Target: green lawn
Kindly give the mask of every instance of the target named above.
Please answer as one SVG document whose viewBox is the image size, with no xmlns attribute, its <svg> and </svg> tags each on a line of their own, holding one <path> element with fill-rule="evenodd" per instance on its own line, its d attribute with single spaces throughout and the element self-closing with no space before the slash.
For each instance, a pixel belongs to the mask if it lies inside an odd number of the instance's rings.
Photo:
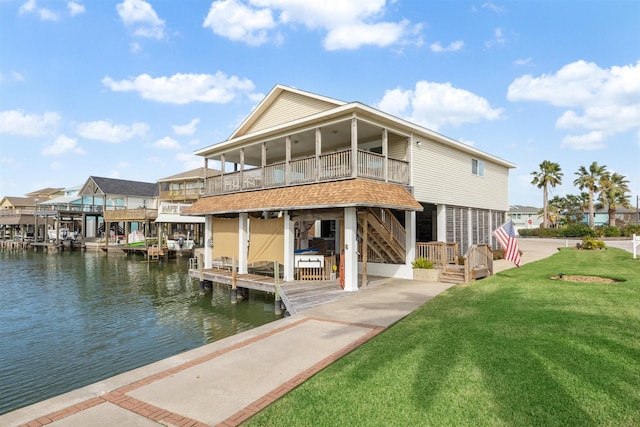
<svg viewBox="0 0 640 427">
<path fill-rule="evenodd" d="M 265 426 L 555 426 L 640 426 L 640 260 L 633 260 L 630 253 L 613 248 L 602 251 L 577 251 L 570 248 L 561 250 L 550 258 L 505 271 L 487 279 L 468 285 L 458 285 L 437 297 L 403 320 L 327 368 L 251 419 L 246 425 Z M 548 279 L 557 273 L 604 276 L 624 281 L 614 284 L 573 283 Z"/>
</svg>

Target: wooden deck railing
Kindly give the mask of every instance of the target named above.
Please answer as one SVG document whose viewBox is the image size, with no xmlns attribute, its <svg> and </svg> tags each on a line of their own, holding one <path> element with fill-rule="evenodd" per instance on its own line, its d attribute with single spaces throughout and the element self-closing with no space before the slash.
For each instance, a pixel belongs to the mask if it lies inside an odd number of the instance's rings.
<svg viewBox="0 0 640 427">
<path fill-rule="evenodd" d="M 317 159 L 314 155 L 293 159 L 288 162 L 279 162 L 260 167 L 227 173 L 207 179 L 206 186 L 204 191 L 205 195 L 211 195 L 258 189 L 269 188 L 333 180 L 347 179 L 352 177 L 351 149 L 348 149 L 320 155 Z M 357 176 L 370 179 L 385 181 L 384 156 L 366 151 L 358 150 Z M 396 183 L 409 184 L 409 162 L 395 159 L 387 159 L 387 181 Z"/>
<path fill-rule="evenodd" d="M 485 244 L 475 244 L 470 246 L 464 256 L 464 270 L 465 282 L 469 282 L 471 279 L 475 279 L 493 274 L 493 253 L 490 247 Z"/>
<path fill-rule="evenodd" d="M 433 262 L 437 266 L 444 268 L 448 265 L 458 265 L 458 247 L 457 243 L 435 242 L 418 242 L 416 245 L 416 258 L 425 258 Z"/>
</svg>

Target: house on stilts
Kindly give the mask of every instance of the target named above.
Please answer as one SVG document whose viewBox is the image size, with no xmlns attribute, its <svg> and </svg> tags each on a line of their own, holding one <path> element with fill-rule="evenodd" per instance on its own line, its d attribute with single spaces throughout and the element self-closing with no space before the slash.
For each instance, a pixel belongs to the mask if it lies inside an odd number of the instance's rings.
<svg viewBox="0 0 640 427">
<path fill-rule="evenodd" d="M 345 102 L 278 84 L 225 141 L 197 150 L 196 154 L 204 157 L 205 168 L 214 168 L 223 172 L 207 178 L 203 196 L 182 214 L 205 216 L 204 251 L 200 267 L 206 269 L 231 263 L 236 274 L 245 274 L 257 265 L 277 262 L 284 282 L 310 277 L 328 279 L 338 275 L 345 291 L 355 291 L 372 276 L 413 278 L 412 262 L 419 256 L 427 256 L 443 266 L 458 264 L 458 260 L 479 244 L 496 247 L 490 233 L 504 222 L 509 209 L 508 192 L 508 172 L 515 164 L 359 102 Z"/>
</svg>

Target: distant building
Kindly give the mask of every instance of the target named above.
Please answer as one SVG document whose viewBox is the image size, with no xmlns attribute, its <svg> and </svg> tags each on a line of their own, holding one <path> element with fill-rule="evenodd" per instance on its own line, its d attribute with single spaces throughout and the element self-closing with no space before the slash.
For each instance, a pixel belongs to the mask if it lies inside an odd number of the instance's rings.
<svg viewBox="0 0 640 427">
<path fill-rule="evenodd" d="M 507 217 L 511 219 L 516 230 L 525 229 L 539 228 L 543 222 L 542 215 L 539 213 L 541 209 L 533 206 L 511 205 Z"/>
</svg>

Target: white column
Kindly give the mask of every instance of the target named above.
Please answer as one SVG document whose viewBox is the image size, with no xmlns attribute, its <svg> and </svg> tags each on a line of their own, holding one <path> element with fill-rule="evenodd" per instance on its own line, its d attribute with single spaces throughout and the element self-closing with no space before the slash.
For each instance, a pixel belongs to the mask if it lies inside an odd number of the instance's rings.
<svg viewBox="0 0 640 427">
<path fill-rule="evenodd" d="M 320 166 L 321 144 L 321 129 L 316 127 L 315 132 L 315 163 L 316 161 L 315 175 L 314 177 L 316 181 L 320 181 Z"/>
<path fill-rule="evenodd" d="M 322 222 L 321 220 L 317 220 L 315 221 L 314 232 L 314 237 L 319 238 L 321 237 L 322 227 Z"/>
<path fill-rule="evenodd" d="M 358 162 L 357 156 L 358 152 L 357 153 L 358 139 L 358 133 L 357 120 L 355 116 L 352 118 L 351 129 L 351 175 L 353 178 L 357 177 L 358 172 L 357 168 Z"/>
<path fill-rule="evenodd" d="M 436 206 L 437 212 L 437 220 L 436 218 L 437 226 L 437 233 L 434 240 L 441 242 L 447 242 L 447 232 L 446 209 L 447 205 L 443 204 L 439 204 Z"/>
<path fill-rule="evenodd" d="M 290 281 L 294 280 L 294 244 L 295 232 L 293 226 L 293 222 L 291 221 L 289 212 L 285 210 L 284 215 L 284 274 L 283 281 Z"/>
<path fill-rule="evenodd" d="M 204 238 L 205 242 L 204 253 L 204 268 L 212 268 L 212 257 L 213 247 L 208 243 L 213 242 L 213 215 L 205 215 L 205 225 Z"/>
<path fill-rule="evenodd" d="M 345 257 L 344 266 L 345 279 L 344 282 L 345 284 L 344 291 L 358 291 L 358 277 L 357 234 L 357 213 L 356 208 L 345 208 L 344 213 L 344 223 L 345 234 L 344 251 L 343 256 Z"/>
<path fill-rule="evenodd" d="M 238 256 L 238 274 L 248 274 L 248 213 L 239 213 L 238 232 L 238 240 L 239 238 L 238 247 L 239 251 Z"/>
<path fill-rule="evenodd" d="M 415 249 L 416 247 L 416 211 L 405 211 L 405 234 L 406 250 L 405 265 L 410 268 L 412 268 L 411 262 L 415 259 L 416 255 Z"/>
<path fill-rule="evenodd" d="M 384 177 L 385 182 L 388 182 L 389 179 L 388 174 L 388 131 L 385 127 L 382 132 L 382 154 L 384 157 L 383 169 Z"/>
<path fill-rule="evenodd" d="M 472 214 L 472 208 L 468 208 L 467 211 L 467 236 L 468 238 L 467 243 L 467 248 L 464 248 L 465 252 L 473 243 L 474 240 L 473 235 Z"/>
</svg>

